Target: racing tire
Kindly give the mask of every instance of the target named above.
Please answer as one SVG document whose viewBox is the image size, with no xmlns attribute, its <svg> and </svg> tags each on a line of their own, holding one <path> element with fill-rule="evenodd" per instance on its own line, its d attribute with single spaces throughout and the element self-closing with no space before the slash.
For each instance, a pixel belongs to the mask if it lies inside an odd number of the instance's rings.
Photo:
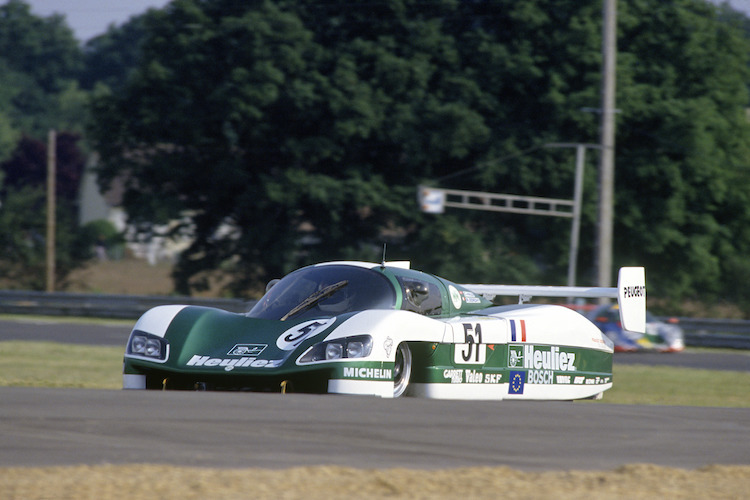
<svg viewBox="0 0 750 500">
<path fill-rule="evenodd" d="M 412 369 L 412 354 L 410 349 L 406 343 L 400 343 L 395 353 L 394 374 L 394 398 L 401 397 L 407 390 L 410 380 Z"/>
</svg>

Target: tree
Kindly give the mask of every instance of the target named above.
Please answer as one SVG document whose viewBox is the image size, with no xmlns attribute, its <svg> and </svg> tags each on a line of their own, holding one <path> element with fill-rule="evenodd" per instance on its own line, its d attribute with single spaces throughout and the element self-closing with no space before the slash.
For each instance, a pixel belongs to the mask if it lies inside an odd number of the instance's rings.
<svg viewBox="0 0 750 500">
<path fill-rule="evenodd" d="M 453 37 L 442 33 L 440 19 L 410 21 L 410 16 L 396 8 L 383 10 L 378 26 L 391 27 L 392 35 L 372 31 L 372 38 L 341 39 L 335 47 L 325 48 L 297 14 L 260 1 L 242 8 L 220 2 L 201 4 L 177 1 L 169 12 L 150 18 L 148 36 L 144 44 L 144 62 L 122 93 L 98 96 L 96 103 L 98 149 L 103 153 L 102 179 L 106 182 L 125 170 L 132 184 L 125 198 L 134 220 L 161 222 L 186 210 L 195 214 L 196 242 L 180 263 L 179 275 L 186 279 L 207 267 L 216 267 L 231 254 L 239 256 L 239 284 L 283 273 L 303 262 L 326 257 L 376 255 L 386 233 L 420 218 L 412 194 L 419 179 L 473 164 L 490 135 L 481 113 L 465 103 L 466 99 L 481 108 L 481 94 L 475 82 L 461 73 Z M 327 14 L 314 5 L 302 15 L 310 26 L 328 29 Z M 213 237 L 223 224 L 233 228 L 232 238 Z M 444 64 L 460 72 L 456 76 L 439 70 Z M 355 9 L 351 11 L 364 21 L 371 13 Z M 191 286 L 184 278 L 180 289 Z"/>
<path fill-rule="evenodd" d="M 83 50 L 84 62 L 80 78 L 81 85 L 84 89 L 91 90 L 97 85 L 104 85 L 115 91 L 120 90 L 125 84 L 130 73 L 137 67 L 141 54 L 141 44 L 144 37 L 145 24 L 152 11 L 148 11 L 144 14 L 132 17 L 129 21 L 121 26 L 110 26 L 105 33 L 90 40 L 86 43 Z"/>
<path fill-rule="evenodd" d="M 0 169 L 4 174 L 4 182 L 0 194 L 29 187 L 43 191 L 46 185 L 47 173 L 47 145 L 31 137 L 23 137 L 19 142 L 11 158 L 7 161 L 0 165 Z M 85 165 L 85 158 L 76 145 L 82 137 L 74 134 L 64 132 L 57 135 L 56 142 L 56 192 L 58 199 L 69 205 L 73 210 L 78 202 L 79 188 Z"/>
<path fill-rule="evenodd" d="M 665 295 L 678 298 L 686 295 L 723 296 L 731 289 L 734 273 L 731 268 L 744 259 L 750 249 L 744 235 L 750 214 L 747 196 L 750 178 L 750 128 L 745 111 L 748 101 L 748 43 L 735 26 L 717 21 L 714 8 L 707 4 L 687 0 L 666 4 L 642 1 L 629 3 L 620 13 L 622 27 L 619 75 L 621 117 L 618 126 L 618 204 L 618 227 L 621 244 L 617 253 L 619 262 L 634 262 L 636 256 L 649 268 L 650 281 L 660 284 L 658 290 Z"/>
<path fill-rule="evenodd" d="M 82 54 L 70 28 L 66 25 L 62 16 L 54 15 L 45 18 L 33 15 L 28 4 L 20 0 L 10 0 L 0 7 L 0 96 L 0 111 L 5 112 L 16 130 L 42 138 L 50 127 L 60 129 L 63 124 L 70 125 L 69 112 L 79 116 L 83 107 L 82 96 L 76 94 L 75 82 L 82 67 Z M 64 93 L 67 99 L 64 105 L 59 99 Z M 83 124 L 79 122 L 76 127 L 81 130 Z"/>
<path fill-rule="evenodd" d="M 238 2 L 231 0 L 178 0 L 144 17 L 140 63 L 117 93 L 100 88 L 93 102 L 95 125 L 90 131 L 102 156 L 100 178 L 106 183 L 121 175 L 127 179 L 125 203 L 132 220 L 145 226 L 190 215 L 195 242 L 178 263 L 176 278 L 180 292 L 200 287 L 200 271 L 226 266 L 234 278 L 233 292 L 244 292 L 301 264 L 336 258 L 379 259 L 383 241 L 389 243 L 389 258 L 407 258 L 445 272 L 457 280 L 475 276 L 491 281 L 562 282 L 567 266 L 569 223 L 508 215 L 449 214 L 440 220 L 418 213 L 414 192 L 420 182 L 450 183 L 450 187 L 564 198 L 572 197 L 573 155 L 543 148 L 546 142 L 596 142 L 598 116 L 581 110 L 599 105 L 601 4 L 593 0 L 397 1 L 360 3 L 304 0 Z M 635 0 L 621 10 L 618 100 L 616 263 L 649 265 L 651 290 L 677 297 L 717 289 L 733 269 L 744 270 L 740 256 L 745 252 L 747 141 L 747 44 L 737 23 L 720 20 L 718 10 L 699 0 Z M 596 171 L 587 168 L 582 261 L 593 256 Z M 678 267 L 681 261 L 694 266 L 688 274 Z"/>
<path fill-rule="evenodd" d="M 46 198 L 47 148 L 44 143 L 25 136 L 18 144 L 10 159 L 0 165 L 0 199 L 3 203 L 0 207 L 0 264 L 1 287 L 43 290 L 46 284 Z M 78 188 L 84 165 L 84 158 L 76 146 L 79 137 L 63 133 L 58 136 L 56 152 L 57 165 L 56 174 L 56 282 L 63 288 L 69 273 L 90 257 L 90 239 L 77 230 L 77 206 Z"/>
<path fill-rule="evenodd" d="M 45 92 L 52 93 L 62 90 L 66 85 L 67 80 L 75 79 L 81 69 L 81 53 L 72 31 L 65 23 L 63 16 L 55 15 L 45 18 L 32 15 L 28 4 L 20 0 L 10 0 L 0 7 L 0 54 L 12 69 L 30 76 Z"/>
<path fill-rule="evenodd" d="M 77 196 L 84 163 L 80 135 L 88 118 L 85 103 L 87 97 L 77 84 L 82 62 L 82 54 L 77 42 L 62 16 L 39 17 L 32 14 L 28 4 L 18 0 L 11 0 L 0 6 L 0 236 L 0 273 L 5 287 L 43 289 L 45 277 L 45 193 L 47 162 L 45 140 L 50 129 L 59 130 L 57 144 L 57 215 L 56 258 L 57 283 L 64 286 L 66 275 L 86 258 L 88 250 L 77 228 Z"/>
</svg>

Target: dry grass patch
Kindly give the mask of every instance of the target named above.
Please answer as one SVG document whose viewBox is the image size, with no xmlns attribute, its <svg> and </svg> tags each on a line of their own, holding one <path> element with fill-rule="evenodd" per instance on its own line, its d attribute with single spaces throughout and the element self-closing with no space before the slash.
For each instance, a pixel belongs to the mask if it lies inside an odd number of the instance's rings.
<svg viewBox="0 0 750 500">
<path fill-rule="evenodd" d="M 162 262 L 152 266 L 142 259 L 126 258 L 121 260 L 101 261 L 92 261 L 84 268 L 73 271 L 68 277 L 69 285 L 65 291 L 83 293 L 123 294 L 130 295 L 171 295 L 174 290 L 171 274 L 173 269 L 172 263 Z"/>
<path fill-rule="evenodd" d="M 596 498 L 601 499 L 647 499 L 654 498 L 693 499 L 744 498 L 750 481 L 750 466 L 712 466 L 694 470 L 688 470 L 648 465 L 627 465 L 612 471 L 568 471 L 524 472 L 504 467 L 467 468 L 429 471 L 405 469 L 364 470 L 333 466 L 303 467 L 280 470 L 252 469 L 217 469 L 156 465 L 90 466 L 0 469 L 0 489 L 5 500 L 37 500 L 46 499 L 69 500 L 106 499 L 115 500 L 133 498 L 144 500 L 238 499 L 242 498 L 327 500 L 355 498 L 364 499 L 388 498 L 399 499 L 492 499 L 507 496 L 517 499 L 555 498 L 562 499 Z"/>
</svg>

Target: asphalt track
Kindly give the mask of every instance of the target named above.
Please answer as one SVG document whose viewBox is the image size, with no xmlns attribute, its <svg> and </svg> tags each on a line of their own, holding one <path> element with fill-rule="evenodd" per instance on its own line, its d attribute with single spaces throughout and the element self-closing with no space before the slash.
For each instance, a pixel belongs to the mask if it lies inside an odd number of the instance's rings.
<svg viewBox="0 0 750 500">
<path fill-rule="evenodd" d="M 249 467 L 280 468 L 315 465 L 338 465 L 362 468 L 401 467 L 426 469 L 505 465 L 522 470 L 612 469 L 627 463 L 646 463 L 691 469 L 711 464 L 750 464 L 750 413 L 749 409 L 609 405 L 604 402 L 435 401 L 410 398 L 387 400 L 367 397 L 230 393 L 123 391 L 0 387 L 0 466 L 151 463 L 216 467 Z M 0 321 L 0 341 L 12 339 L 71 341 L 123 346 L 129 327 Z M 742 372 L 750 370 L 746 354 L 728 355 Z M 708 369 L 716 360 L 701 362 L 700 355 L 689 355 L 685 363 Z M 645 357 L 653 361 L 682 359 L 686 353 Z"/>
<path fill-rule="evenodd" d="M 750 464 L 750 411 L 742 409 L 621 406 L 598 403 L 536 402 L 467 402 L 409 399 L 387 400 L 365 397 L 232 393 L 193 393 L 54 389 L 0 388 L 2 432 L 0 436 L 0 466 L 33 466 L 86 464 L 159 463 L 194 466 L 282 468 L 315 465 L 337 465 L 361 468 L 402 467 L 426 469 L 505 465 L 522 470 L 579 469 L 611 469 L 626 463 L 647 463 L 691 469 L 710 464 Z"/>
<path fill-rule="evenodd" d="M 43 319 L 32 317 L 15 319 L 0 319 L 0 341 L 18 340 L 39 341 L 50 341 L 67 343 L 110 346 L 125 346 L 132 326 L 135 322 L 130 323 L 122 321 L 97 323 L 91 322 L 82 323 L 70 322 L 59 322 L 52 319 Z"/>
</svg>

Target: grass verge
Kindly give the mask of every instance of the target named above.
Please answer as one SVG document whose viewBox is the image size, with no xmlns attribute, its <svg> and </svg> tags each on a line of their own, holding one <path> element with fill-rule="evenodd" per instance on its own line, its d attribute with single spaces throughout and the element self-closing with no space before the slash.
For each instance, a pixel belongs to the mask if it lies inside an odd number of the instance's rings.
<svg viewBox="0 0 750 500">
<path fill-rule="evenodd" d="M 619 404 L 660 405 L 713 406 L 730 407 L 750 407 L 750 372 L 725 371 L 643 365 L 615 365 L 613 372 L 613 388 L 605 392 L 604 401 Z"/>
<path fill-rule="evenodd" d="M 0 341 L 0 386 L 22 386 L 116 389 L 121 389 L 122 347 L 111 347 L 67 344 L 52 342 Z M 613 388 L 605 393 L 603 402 L 615 404 L 669 405 L 738 407 L 750 407 L 750 372 L 700 370 L 696 369 L 638 365 L 615 365 Z"/>
<path fill-rule="evenodd" d="M 122 367 L 123 347 L 112 347 L 79 345 L 51 342 L 3 341 L 0 345 L 0 385 L 9 386 L 118 389 L 122 387 Z"/>
</svg>

